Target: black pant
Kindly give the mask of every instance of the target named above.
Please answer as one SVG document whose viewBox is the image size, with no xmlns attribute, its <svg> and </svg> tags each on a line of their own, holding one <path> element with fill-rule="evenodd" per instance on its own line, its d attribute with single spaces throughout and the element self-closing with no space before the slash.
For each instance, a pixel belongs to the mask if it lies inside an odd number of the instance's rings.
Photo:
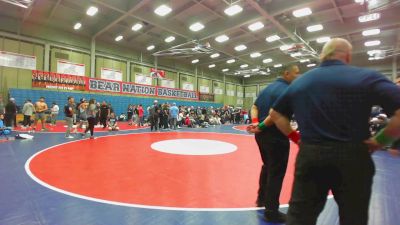
<svg viewBox="0 0 400 225">
<path fill-rule="evenodd" d="M 150 119 L 151 131 L 153 131 L 153 128 L 157 131 L 159 127 L 159 123 L 158 125 L 159 121 L 158 123 L 159 117 L 157 116 L 152 115 L 154 116 L 150 116 Z"/>
<path fill-rule="evenodd" d="M 286 225 L 315 225 L 318 217 L 325 204 L 327 196 L 329 190 L 332 190 L 335 200 L 339 207 L 340 225 L 367 225 L 368 221 L 368 213 L 372 182 L 375 171 L 375 167 L 366 145 L 361 143 L 341 143 L 325 142 L 318 144 L 301 144 L 299 153 L 297 157 L 294 183 Z"/>
<path fill-rule="evenodd" d="M 400 150 L 400 139 L 398 140 L 392 144 L 391 148 L 392 146 L 392 148 Z"/>
<path fill-rule="evenodd" d="M 15 120 L 16 114 L 10 114 L 6 113 L 4 116 L 4 122 L 6 127 L 12 127 L 13 125 L 16 126 L 16 122 Z"/>
<path fill-rule="evenodd" d="M 84 133 L 86 134 L 88 130 L 89 131 L 90 129 L 90 133 L 92 137 L 94 134 L 94 128 L 96 120 L 94 117 L 88 117 L 87 119 L 88 123 L 88 127 L 86 128 Z"/>
<path fill-rule="evenodd" d="M 24 115 L 23 126 L 27 126 L 27 125 L 31 126 L 31 116 L 29 115 Z"/>
<path fill-rule="evenodd" d="M 104 126 L 102 127 L 105 128 L 107 127 L 107 116 L 101 116 L 100 119 L 100 124 Z"/>
<path fill-rule="evenodd" d="M 279 199 L 283 181 L 286 171 L 288 161 L 289 149 L 290 144 L 288 140 L 285 136 L 281 135 L 277 136 L 276 134 L 264 131 L 264 132 L 255 135 L 256 141 L 259 147 L 260 152 L 263 163 L 260 174 L 259 183 L 258 197 L 257 202 L 258 205 L 264 205 L 267 210 L 277 211 L 279 207 Z"/>
</svg>

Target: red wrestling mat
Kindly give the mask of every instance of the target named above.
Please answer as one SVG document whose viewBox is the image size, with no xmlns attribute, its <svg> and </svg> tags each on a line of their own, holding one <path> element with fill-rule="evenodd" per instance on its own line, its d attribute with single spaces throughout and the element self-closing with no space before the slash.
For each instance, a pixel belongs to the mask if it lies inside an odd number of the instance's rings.
<svg viewBox="0 0 400 225">
<path fill-rule="evenodd" d="M 246 129 L 248 125 L 237 125 L 239 126 L 234 126 L 232 127 L 233 129 L 241 131 L 245 131 L 246 133 Z"/>
<path fill-rule="evenodd" d="M 71 142 L 52 147 L 36 154 L 26 163 L 26 170 L 31 177 L 44 186 L 69 195 L 90 200 L 114 204 L 143 207 L 159 206 L 163 207 L 194 208 L 244 208 L 255 207 L 261 163 L 259 152 L 254 137 L 248 135 L 211 133 L 174 132 L 172 133 L 146 133 L 122 135 L 103 137 L 92 140 L 89 139 Z M 196 147 L 199 152 L 199 145 L 179 146 L 186 138 L 196 142 L 217 143 L 207 147 L 203 147 L 205 152 L 218 152 L 220 147 L 237 146 L 237 150 L 229 153 L 214 155 L 187 155 L 166 153 L 154 150 L 156 145 L 165 150 L 180 151 L 184 154 L 192 152 Z M 292 144 L 288 168 L 281 196 L 281 204 L 288 203 L 292 186 L 295 157 L 299 149 Z M 177 143 L 172 145 L 163 143 Z"/>
<path fill-rule="evenodd" d="M 66 124 L 67 123 L 59 121 L 61 122 L 57 122 L 55 126 L 51 126 L 48 124 L 46 124 L 46 129 L 47 127 L 48 131 L 42 131 L 45 132 L 56 132 L 65 133 L 66 131 Z M 128 125 L 128 122 L 118 122 L 118 126 L 120 129 L 120 131 L 129 130 L 135 130 L 139 128 L 144 128 L 149 126 L 142 127 L 138 127 L 133 125 Z M 27 132 L 32 129 L 25 129 L 18 126 L 19 127 L 13 129 L 16 131 L 25 132 Z M 107 128 L 105 129 L 104 130 L 102 126 L 100 127 L 95 127 L 95 132 L 103 132 L 107 131 L 108 132 Z M 36 130 L 37 132 L 41 132 L 41 128 L 42 128 L 41 124 L 39 123 L 37 128 Z M 83 132 L 84 130 L 85 129 L 78 128 L 78 132 Z M 74 130 L 75 128 L 71 129 Z"/>
</svg>

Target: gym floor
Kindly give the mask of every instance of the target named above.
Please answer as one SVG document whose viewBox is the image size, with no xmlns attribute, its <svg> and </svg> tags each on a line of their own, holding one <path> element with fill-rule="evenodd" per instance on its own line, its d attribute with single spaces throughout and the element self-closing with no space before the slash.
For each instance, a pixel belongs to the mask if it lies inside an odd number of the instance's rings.
<svg viewBox="0 0 400 225">
<path fill-rule="evenodd" d="M 79 138 L 65 139 L 63 132 L 35 132 L 33 140 L 13 140 L 0 142 L 0 203 L 0 225 L 23 225 L 105 225 L 152 224 L 175 225 L 179 224 L 192 225 L 204 224 L 211 225 L 243 225 L 268 224 L 263 219 L 263 210 L 255 207 L 255 203 L 261 159 L 253 136 L 243 131 L 243 126 L 222 125 L 208 128 L 185 128 L 174 131 L 150 132 L 149 128 L 124 130 L 117 132 L 97 132 L 94 140 Z M 400 171 L 400 158 L 395 158 L 384 152 L 376 152 L 373 157 L 376 165 L 376 172 L 370 209 L 370 225 L 398 225 L 400 220 L 400 201 L 398 193 L 400 186 L 398 171 Z M 298 148 L 292 144 L 289 164 L 281 196 L 281 210 L 286 213 L 293 177 L 294 163 Z M 330 196 L 318 222 L 319 225 L 334 225 L 339 224 L 336 204 Z"/>
</svg>

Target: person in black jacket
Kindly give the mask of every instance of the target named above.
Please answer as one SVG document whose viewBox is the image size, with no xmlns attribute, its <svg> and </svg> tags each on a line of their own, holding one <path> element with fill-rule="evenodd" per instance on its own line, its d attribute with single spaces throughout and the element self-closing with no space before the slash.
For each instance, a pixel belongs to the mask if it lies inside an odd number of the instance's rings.
<svg viewBox="0 0 400 225">
<path fill-rule="evenodd" d="M 17 107 L 15 103 L 15 99 L 14 98 L 10 98 L 9 101 L 5 107 L 5 124 L 7 127 L 11 127 L 12 126 L 17 127 L 16 122 Z"/>
</svg>

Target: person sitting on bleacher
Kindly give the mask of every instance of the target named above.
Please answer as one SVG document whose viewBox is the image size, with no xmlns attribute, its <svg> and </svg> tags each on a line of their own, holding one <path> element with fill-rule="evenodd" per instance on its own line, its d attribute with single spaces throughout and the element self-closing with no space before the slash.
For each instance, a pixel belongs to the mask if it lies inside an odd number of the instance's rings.
<svg viewBox="0 0 400 225">
<path fill-rule="evenodd" d="M 117 122 L 117 120 L 115 116 L 115 113 L 111 113 L 110 116 L 109 120 L 108 121 L 108 130 L 111 131 L 118 131 L 119 129 Z"/>
</svg>

